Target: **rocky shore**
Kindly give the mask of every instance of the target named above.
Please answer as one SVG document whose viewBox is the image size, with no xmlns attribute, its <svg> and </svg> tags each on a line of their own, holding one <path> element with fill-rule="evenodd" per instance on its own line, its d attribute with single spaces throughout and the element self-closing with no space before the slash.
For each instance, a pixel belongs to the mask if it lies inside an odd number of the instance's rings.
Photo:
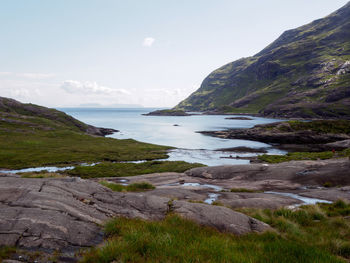
<svg viewBox="0 0 350 263">
<path fill-rule="evenodd" d="M 330 132 L 322 132 L 309 129 L 303 129 L 297 130 L 292 128 L 290 122 L 280 122 L 268 124 L 257 125 L 252 128 L 242 129 L 233 129 L 221 131 L 198 131 L 202 134 L 227 139 L 241 139 L 257 141 L 273 144 L 279 144 L 278 147 L 287 150 L 312 151 L 341 150 L 349 148 L 350 142 L 350 134 L 346 132 L 338 132 L 334 133 Z"/>
<path fill-rule="evenodd" d="M 155 110 L 157 111 L 150 112 L 146 114 L 142 114 L 142 115 L 147 116 L 189 116 L 193 115 L 181 110 Z"/>
<path fill-rule="evenodd" d="M 252 118 L 246 117 L 227 117 L 224 119 L 233 120 L 254 120 Z"/>
<path fill-rule="evenodd" d="M 45 249 L 49 251 L 57 250 L 69 252 L 84 247 L 94 246 L 102 241 L 103 234 L 100 226 L 109 219 L 118 216 L 151 220 L 159 220 L 171 212 L 205 225 L 214 227 L 222 231 L 240 235 L 251 232 L 260 232 L 269 229 L 268 225 L 231 209 L 247 207 L 260 208 L 275 208 L 304 204 L 301 199 L 283 195 L 283 193 L 291 193 L 298 196 L 334 201 L 338 199 L 350 200 L 350 179 L 349 175 L 350 161 L 346 158 L 321 161 L 298 161 L 271 165 L 261 164 L 209 167 L 194 168 L 183 173 L 168 173 L 152 174 L 129 177 L 103 178 L 109 182 L 120 183 L 148 182 L 156 186 L 154 190 L 140 193 L 122 192 L 114 192 L 98 183 L 99 179 L 85 180 L 78 178 L 47 178 L 39 179 L 21 178 L 16 175 L 2 174 L 0 178 L 0 207 L 2 212 L 0 216 L 0 245 L 7 245 L 30 249 Z M 211 206 L 212 201 L 225 206 Z M 324 185 L 341 187 L 324 187 Z"/>
<path fill-rule="evenodd" d="M 103 128 L 97 127 L 90 125 L 89 125 L 86 131 L 86 133 L 93 135 L 99 136 L 103 136 L 110 135 L 116 132 L 118 132 L 120 131 L 115 129 L 109 128 Z"/>
</svg>

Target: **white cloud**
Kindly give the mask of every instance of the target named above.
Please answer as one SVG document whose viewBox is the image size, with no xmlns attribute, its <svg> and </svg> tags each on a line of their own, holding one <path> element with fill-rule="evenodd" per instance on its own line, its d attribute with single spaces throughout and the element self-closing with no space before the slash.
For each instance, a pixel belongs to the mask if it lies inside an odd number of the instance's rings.
<svg viewBox="0 0 350 263">
<path fill-rule="evenodd" d="M 129 92 L 123 89 L 114 89 L 107 87 L 99 85 L 95 82 L 87 82 L 89 81 L 83 82 L 72 80 L 67 80 L 62 83 L 61 88 L 67 92 L 70 93 L 91 94 L 111 95 L 114 94 L 122 94 L 126 95 L 130 94 Z"/>
<path fill-rule="evenodd" d="M 144 39 L 142 45 L 145 47 L 150 47 L 154 44 L 155 40 L 155 39 L 151 37 L 147 37 L 145 38 Z"/>
</svg>

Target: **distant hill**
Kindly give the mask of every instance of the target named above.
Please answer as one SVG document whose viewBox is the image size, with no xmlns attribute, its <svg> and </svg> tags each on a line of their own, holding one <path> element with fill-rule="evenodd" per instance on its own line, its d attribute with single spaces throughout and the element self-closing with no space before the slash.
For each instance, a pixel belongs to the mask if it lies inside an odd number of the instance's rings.
<svg viewBox="0 0 350 263">
<path fill-rule="evenodd" d="M 176 110 L 225 112 L 240 113 L 253 113 L 265 116 L 281 117 L 330 118 L 350 118 L 350 1 L 344 7 L 324 18 L 298 28 L 284 32 L 278 39 L 254 56 L 237 60 L 214 71 L 205 78 L 199 89 L 175 107 Z"/>
<path fill-rule="evenodd" d="M 7 125 L 14 124 L 44 129 L 61 128 L 73 130 L 86 133 L 88 134 L 102 136 L 113 133 L 116 130 L 102 128 L 98 128 L 84 123 L 58 110 L 32 104 L 25 104 L 9 98 L 0 97 L 0 124 L 2 123 Z"/>
</svg>

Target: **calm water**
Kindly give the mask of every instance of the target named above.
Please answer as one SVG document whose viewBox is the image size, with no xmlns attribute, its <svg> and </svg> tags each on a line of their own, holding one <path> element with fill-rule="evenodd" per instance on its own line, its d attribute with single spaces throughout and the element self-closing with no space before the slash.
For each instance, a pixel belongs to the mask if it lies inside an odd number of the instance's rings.
<svg viewBox="0 0 350 263">
<path fill-rule="evenodd" d="M 217 138 L 203 135 L 195 132 L 197 131 L 212 130 L 223 130 L 229 128 L 247 128 L 252 127 L 257 124 L 261 124 L 275 122 L 280 120 L 255 117 L 250 117 L 254 120 L 226 120 L 224 116 L 205 115 L 191 116 L 144 116 L 141 114 L 156 110 L 147 108 L 131 109 L 112 109 L 100 108 L 96 109 L 86 108 L 64 108 L 59 109 L 86 123 L 100 127 L 113 128 L 121 131 L 110 136 L 114 138 L 121 139 L 131 138 L 143 142 L 172 146 L 180 149 L 170 152 L 170 156 L 169 160 L 184 160 L 190 162 L 200 162 L 209 165 L 248 163 L 249 161 L 245 160 L 227 159 L 221 158 L 230 155 L 234 156 L 237 154 L 218 151 L 212 151 L 216 149 L 243 146 L 254 148 L 270 147 L 264 143 L 245 140 L 230 140 Z M 283 154 L 281 151 L 271 148 L 268 153 Z M 239 153 L 238 156 L 250 156 L 247 154 Z"/>
</svg>

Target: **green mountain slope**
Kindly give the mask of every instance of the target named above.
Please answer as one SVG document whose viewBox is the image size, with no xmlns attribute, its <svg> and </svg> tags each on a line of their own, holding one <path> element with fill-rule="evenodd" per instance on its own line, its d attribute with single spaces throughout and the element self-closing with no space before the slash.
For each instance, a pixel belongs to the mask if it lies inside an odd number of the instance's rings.
<svg viewBox="0 0 350 263">
<path fill-rule="evenodd" d="M 88 134 L 102 136 L 113 133 L 115 130 L 111 129 L 99 128 L 86 124 L 60 111 L 33 104 L 25 104 L 9 98 L 0 97 L 0 123 L 15 124 L 22 124 L 35 127 L 40 126 L 44 128 L 48 129 L 53 127 L 63 129 L 67 129 L 86 133 Z"/>
<path fill-rule="evenodd" d="M 214 71 L 204 80 L 200 88 L 174 108 L 190 111 L 213 111 L 239 113 L 258 113 L 263 116 L 296 117 L 345 117 L 350 118 L 350 2 L 342 8 L 328 16 L 301 27 L 284 32 L 278 39 L 254 56 L 237 60 Z"/>
<path fill-rule="evenodd" d="M 118 162 L 123 161 L 145 160 L 162 159 L 167 158 L 166 152 L 170 147 L 161 146 L 138 142 L 131 139 L 119 140 L 111 138 L 105 138 L 104 135 L 113 133 L 113 129 L 98 128 L 84 123 L 60 111 L 32 104 L 24 104 L 12 99 L 0 97 L 0 170 L 3 168 L 11 169 L 53 165 L 66 165 L 88 162 L 114 161 Z"/>
</svg>

